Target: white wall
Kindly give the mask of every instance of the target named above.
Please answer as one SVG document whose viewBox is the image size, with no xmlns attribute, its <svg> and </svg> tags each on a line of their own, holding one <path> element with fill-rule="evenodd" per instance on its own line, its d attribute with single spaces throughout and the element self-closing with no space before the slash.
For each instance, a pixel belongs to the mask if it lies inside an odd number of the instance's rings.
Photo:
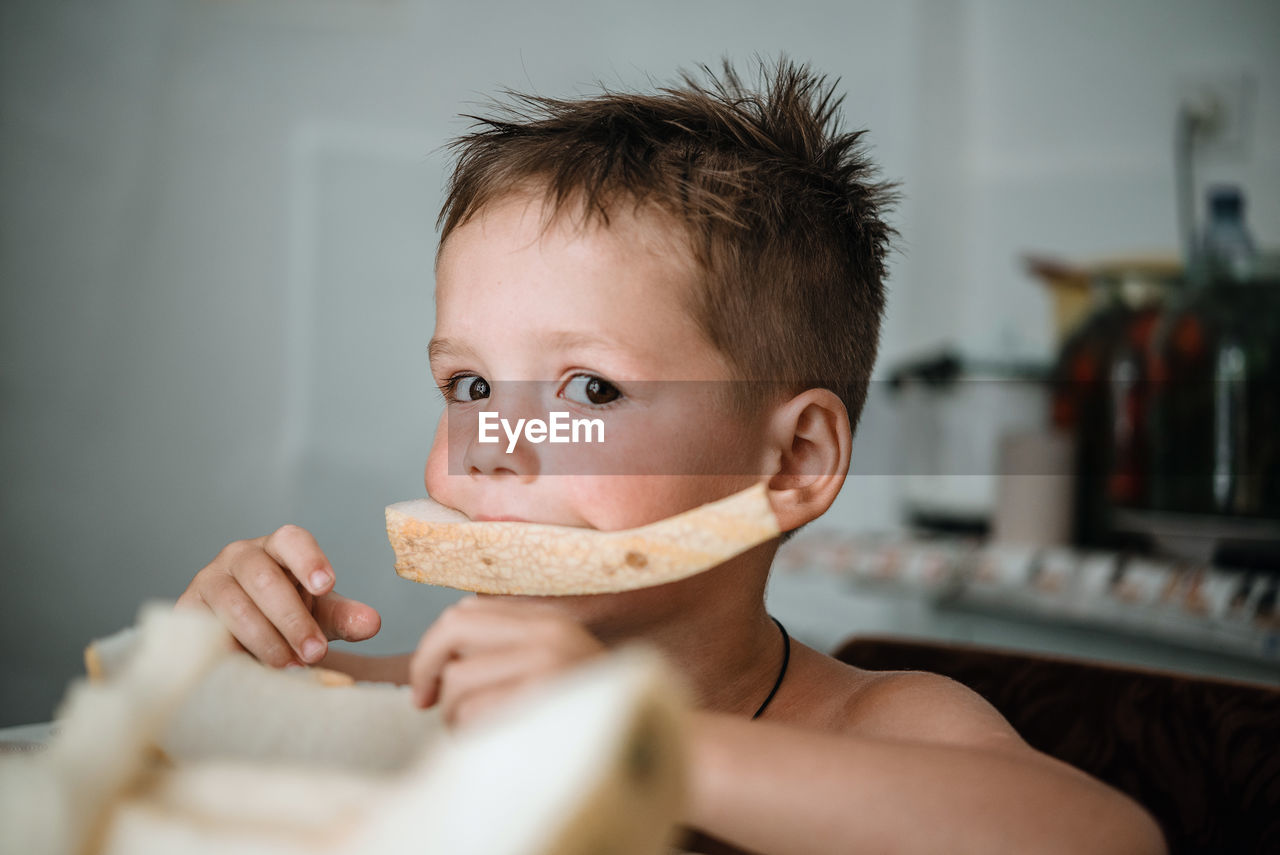
<svg viewBox="0 0 1280 855">
<path fill-rule="evenodd" d="M 895 218 L 906 243 L 894 266 L 882 364 L 949 339 L 972 349 L 1046 353 L 1048 306 L 1015 264 L 1027 247 L 1083 255 L 1174 243 L 1170 141 L 1174 78 L 1187 67 L 1250 67 L 1261 79 L 1255 159 L 1215 168 L 1247 177 L 1256 234 L 1274 245 L 1280 235 L 1277 152 L 1280 18 L 1275 3 L 1130 3 L 968 2 L 717 2 L 454 4 L 384 0 L 217 2 L 210 0 L 6 2 L 0 12 L 0 455 L 0 593 L 8 609 L 0 667 L 0 725 L 47 718 L 86 641 L 130 622 L 142 598 L 174 597 L 223 544 L 293 521 L 313 529 L 335 563 L 342 590 L 382 609 L 385 627 L 372 652 L 407 650 L 450 595 L 396 579 L 380 521 L 383 504 L 421 493 L 420 469 L 438 410 L 424 355 L 432 324 L 430 260 L 447 161 L 439 146 L 467 125 L 457 117 L 503 85 L 558 96 L 671 79 L 678 68 L 783 51 L 842 79 L 847 125 L 866 128 L 886 176 L 903 180 L 908 195 Z M 894 523 L 896 478 L 854 476 L 830 517 L 832 524 L 870 528 Z M 880 409 L 866 423 L 858 454 L 891 454 L 892 424 Z"/>
<path fill-rule="evenodd" d="M 1280 5 L 1266 0 L 1115 2 L 1108 0 L 1062 3 L 1045 0 L 983 0 L 973 3 L 969 31 L 970 146 L 963 166 L 972 199 L 965 216 L 970 247 L 965 283 L 977 287 L 961 323 L 970 342 L 1015 340 L 1035 351 L 1044 345 L 1043 302 L 1018 267 L 1019 249 L 1052 249 L 1068 257 L 1084 258 L 1149 249 L 1175 249 L 1177 241 L 1172 132 L 1181 81 L 1245 71 L 1259 78 L 1254 135 L 1248 156 L 1211 150 L 1200 164 L 1203 180 L 1234 180 L 1244 184 L 1255 235 L 1274 248 L 1280 244 L 1280 34 Z"/>
</svg>

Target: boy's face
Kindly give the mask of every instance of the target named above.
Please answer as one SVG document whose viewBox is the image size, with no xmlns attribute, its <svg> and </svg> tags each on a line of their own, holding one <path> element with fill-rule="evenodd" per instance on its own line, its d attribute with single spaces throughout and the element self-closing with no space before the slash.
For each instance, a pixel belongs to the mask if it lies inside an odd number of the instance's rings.
<svg viewBox="0 0 1280 855">
<path fill-rule="evenodd" d="M 765 415 L 729 417 L 727 394 L 734 375 L 726 359 L 707 341 L 687 307 L 696 282 L 694 264 L 671 225 L 651 213 L 632 214 L 629 205 L 618 205 L 607 228 L 594 224 L 583 231 L 561 218 L 540 237 L 541 197 L 510 195 L 490 204 L 450 235 L 439 256 L 431 366 L 437 385 L 453 384 L 451 401 L 437 429 L 425 472 L 426 489 L 436 500 L 479 520 L 502 518 L 613 530 L 646 524 L 730 494 L 761 480 L 765 465 Z M 491 410 L 514 426 L 518 417 L 547 419 L 551 410 L 567 411 L 571 418 L 600 418 L 604 424 L 604 443 L 534 444 L 521 437 L 508 454 L 508 437 L 499 427 L 497 444 L 478 443 L 478 413 Z"/>
</svg>

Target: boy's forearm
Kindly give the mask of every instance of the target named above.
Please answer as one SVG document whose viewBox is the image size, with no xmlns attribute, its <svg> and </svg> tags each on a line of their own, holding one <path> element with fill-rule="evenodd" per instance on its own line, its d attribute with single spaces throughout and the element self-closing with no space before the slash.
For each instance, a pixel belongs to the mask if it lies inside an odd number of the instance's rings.
<svg viewBox="0 0 1280 855">
<path fill-rule="evenodd" d="M 1003 752 L 850 737 L 700 712 L 693 716 L 691 802 L 686 822 L 705 832 L 764 855 L 851 852 L 1018 852 L 1165 853 L 1159 827 L 1135 802 L 1071 768 Z"/>
<path fill-rule="evenodd" d="M 358 681 L 371 682 L 386 682 L 403 685 L 408 683 L 408 671 L 409 661 L 412 654 L 408 653 L 379 657 L 362 655 L 336 650 L 330 647 L 323 659 L 317 663 L 318 666 L 348 674 Z"/>
</svg>

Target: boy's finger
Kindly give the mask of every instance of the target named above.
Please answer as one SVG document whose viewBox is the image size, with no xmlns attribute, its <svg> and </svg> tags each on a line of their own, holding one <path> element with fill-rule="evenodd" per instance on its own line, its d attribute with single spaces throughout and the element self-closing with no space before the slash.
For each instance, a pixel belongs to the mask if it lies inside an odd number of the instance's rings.
<svg viewBox="0 0 1280 855">
<path fill-rule="evenodd" d="M 323 658 L 327 649 L 327 642 L 324 634 L 300 595 L 292 580 L 280 566 L 265 553 L 255 552 L 234 565 L 232 569 L 232 576 L 261 612 L 304 662 L 314 663 Z"/>
<path fill-rule="evenodd" d="M 410 663 L 410 681 L 414 688 L 414 697 L 420 706 L 430 706 L 436 702 L 437 684 L 446 663 L 456 656 L 473 655 L 478 652 L 498 647 L 521 646 L 535 640 L 529 623 L 513 620 L 509 616 L 459 603 L 447 608 L 423 635 Z"/>
<path fill-rule="evenodd" d="M 458 698 L 447 707 L 442 706 L 441 711 L 443 719 L 450 725 L 464 726 L 473 723 L 476 719 L 486 717 L 494 710 L 503 706 L 526 687 L 526 681 L 517 679 L 502 684 L 494 685 Z"/>
<path fill-rule="evenodd" d="M 316 599 L 313 608 L 316 621 L 327 638 L 332 640 L 359 641 L 371 638 L 380 630 L 380 615 L 373 607 L 332 592 Z"/>
<path fill-rule="evenodd" d="M 446 664 L 441 675 L 437 702 L 447 720 L 467 698 L 493 691 L 503 691 L 503 687 L 509 689 L 541 673 L 544 669 L 538 659 L 538 652 L 525 648 L 505 648 L 501 650 L 477 654 L 461 659 L 452 660 Z"/>
<path fill-rule="evenodd" d="M 214 613 L 240 643 L 257 659 L 275 667 L 283 667 L 296 660 L 290 645 L 261 612 L 235 579 L 228 575 L 211 583 L 205 599 Z"/>
<path fill-rule="evenodd" d="M 266 537 L 263 542 L 262 549 L 292 575 L 309 592 L 317 596 L 330 592 L 335 578 L 333 569 L 313 536 L 307 530 L 295 525 L 285 525 Z"/>
<path fill-rule="evenodd" d="M 175 609 L 208 609 L 207 605 L 201 597 L 194 584 L 181 594 L 175 602 Z"/>
</svg>

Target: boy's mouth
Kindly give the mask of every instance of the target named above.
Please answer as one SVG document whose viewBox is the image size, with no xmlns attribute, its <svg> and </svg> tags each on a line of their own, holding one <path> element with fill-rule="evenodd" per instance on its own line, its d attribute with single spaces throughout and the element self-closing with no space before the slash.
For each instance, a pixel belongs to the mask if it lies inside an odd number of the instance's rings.
<svg viewBox="0 0 1280 855">
<path fill-rule="evenodd" d="M 534 520 L 519 516 L 507 515 L 479 514 L 469 517 L 472 522 L 513 522 L 560 526 L 567 528 L 576 528 L 593 529 L 594 527 L 587 523 L 583 522 L 566 523 L 562 522 L 552 522 L 544 519 L 540 520 Z"/>
</svg>

